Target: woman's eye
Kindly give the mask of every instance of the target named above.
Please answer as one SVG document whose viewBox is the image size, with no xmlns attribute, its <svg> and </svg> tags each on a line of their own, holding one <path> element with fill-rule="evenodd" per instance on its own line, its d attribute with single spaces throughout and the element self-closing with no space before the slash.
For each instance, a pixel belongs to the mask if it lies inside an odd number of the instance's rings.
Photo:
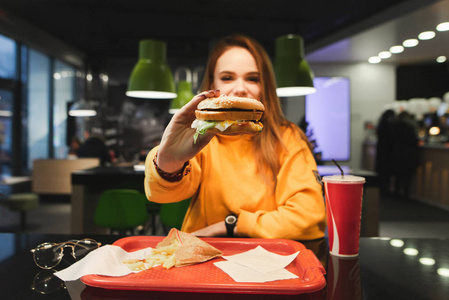
<svg viewBox="0 0 449 300">
<path fill-rule="evenodd" d="M 259 77 L 257 76 L 251 76 L 253 77 L 248 77 L 247 80 L 253 82 L 258 83 L 259 81 Z"/>
<path fill-rule="evenodd" d="M 228 81 L 232 80 L 232 77 L 230 76 L 222 76 L 220 79 L 223 81 Z"/>
</svg>

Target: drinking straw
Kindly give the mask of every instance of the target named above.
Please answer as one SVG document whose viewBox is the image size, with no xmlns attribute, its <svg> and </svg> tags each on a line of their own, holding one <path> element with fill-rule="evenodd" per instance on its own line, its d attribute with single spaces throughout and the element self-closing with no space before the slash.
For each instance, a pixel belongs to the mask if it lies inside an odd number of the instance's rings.
<svg viewBox="0 0 449 300">
<path fill-rule="evenodd" d="M 334 163 L 338 168 L 341 172 L 341 176 L 344 177 L 344 173 L 342 169 L 338 163 L 333 159 L 332 160 Z"/>
</svg>

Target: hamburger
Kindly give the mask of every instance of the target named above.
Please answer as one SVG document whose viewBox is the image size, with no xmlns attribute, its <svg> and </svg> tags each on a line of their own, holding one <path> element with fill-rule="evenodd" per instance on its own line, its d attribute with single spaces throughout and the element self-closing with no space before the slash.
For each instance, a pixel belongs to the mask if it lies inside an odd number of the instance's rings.
<svg viewBox="0 0 449 300">
<path fill-rule="evenodd" d="M 263 125 L 259 122 L 265 109 L 264 105 L 259 101 L 254 99 L 243 97 L 236 97 L 221 95 L 218 97 L 208 98 L 199 103 L 195 112 L 196 118 L 190 126 L 196 130 L 194 138 L 195 143 L 199 134 L 203 134 L 207 131 L 224 135 L 253 134 L 257 134 L 263 129 Z"/>
</svg>

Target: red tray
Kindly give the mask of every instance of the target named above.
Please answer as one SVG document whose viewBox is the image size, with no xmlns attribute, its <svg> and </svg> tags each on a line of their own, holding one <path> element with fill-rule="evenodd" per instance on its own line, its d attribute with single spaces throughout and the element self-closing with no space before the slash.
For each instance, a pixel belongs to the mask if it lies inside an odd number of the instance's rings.
<svg viewBox="0 0 449 300">
<path fill-rule="evenodd" d="M 324 276 L 325 270 L 312 251 L 305 248 L 303 244 L 295 241 L 279 239 L 229 238 L 201 238 L 206 242 L 220 250 L 226 255 L 232 255 L 252 249 L 259 245 L 269 251 L 283 255 L 291 254 L 300 251 L 296 259 L 285 268 L 300 277 L 296 279 L 281 280 L 263 283 L 244 283 L 236 282 L 224 272 L 212 263 L 224 260 L 220 257 L 204 263 L 184 267 L 165 269 L 161 266 L 120 277 L 114 277 L 95 275 L 86 275 L 81 278 L 82 282 L 90 286 L 109 289 L 132 290 L 171 291 L 180 292 L 241 293 L 276 294 L 295 294 L 308 293 L 320 290 L 327 284 Z M 129 252 L 149 247 L 154 247 L 165 237 L 159 236 L 133 236 L 117 240 L 113 245 L 119 246 Z"/>
</svg>

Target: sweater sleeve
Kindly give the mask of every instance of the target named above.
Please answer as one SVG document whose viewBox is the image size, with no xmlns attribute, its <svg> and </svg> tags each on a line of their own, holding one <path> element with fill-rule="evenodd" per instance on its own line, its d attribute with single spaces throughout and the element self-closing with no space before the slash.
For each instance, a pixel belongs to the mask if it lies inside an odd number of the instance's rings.
<svg viewBox="0 0 449 300">
<path fill-rule="evenodd" d="M 153 161 L 158 149 L 158 145 L 148 153 L 145 163 L 145 172 L 144 187 L 146 195 L 149 201 L 160 203 L 167 203 L 178 202 L 190 198 L 196 191 L 198 187 L 201 174 L 201 170 L 197 158 L 192 159 L 189 163 L 191 164 L 192 168 L 190 173 L 182 178 L 180 181 L 172 182 L 166 180 L 161 177 L 157 171 Z"/>
<path fill-rule="evenodd" d="M 237 230 L 240 234 L 252 237 L 271 238 L 282 238 L 300 240 L 309 240 L 323 237 L 326 226 L 326 220 L 324 200 L 321 185 L 318 181 L 314 171 L 318 170 L 315 161 L 311 152 L 303 140 L 298 144 L 298 140 L 293 141 L 290 137 L 286 144 L 288 152 L 281 161 L 282 164 L 277 177 L 277 186 L 275 192 L 276 209 L 271 211 L 258 210 L 254 212 L 242 210 L 239 213 L 239 217 L 237 225 Z"/>
</svg>

